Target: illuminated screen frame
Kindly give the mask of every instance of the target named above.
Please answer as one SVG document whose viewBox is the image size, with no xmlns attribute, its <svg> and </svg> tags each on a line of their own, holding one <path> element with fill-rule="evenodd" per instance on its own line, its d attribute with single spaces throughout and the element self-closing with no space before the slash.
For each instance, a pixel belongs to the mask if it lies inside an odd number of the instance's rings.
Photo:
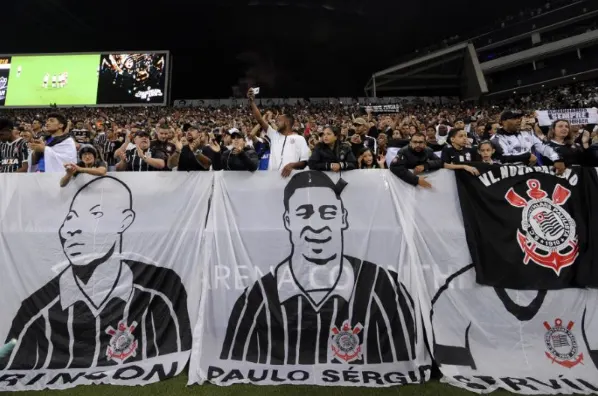
<svg viewBox="0 0 598 396">
<path fill-rule="evenodd" d="M 164 87 L 163 96 L 163 100 L 158 103 L 135 102 L 107 104 L 98 104 L 96 99 L 96 104 L 84 105 L 57 105 L 58 108 L 81 108 L 86 107 L 90 108 L 107 107 L 144 107 L 167 106 L 170 101 L 171 69 L 171 54 L 169 50 L 130 50 L 122 51 L 106 51 L 84 52 L 54 53 L 31 53 L 9 54 L 0 54 L 0 58 L 11 58 L 11 63 L 10 72 L 16 71 L 16 66 L 12 61 L 13 57 L 56 56 L 98 55 L 100 61 L 103 54 L 117 54 L 121 53 L 134 54 L 165 54 Z M 0 109 L 14 109 L 48 108 L 53 106 L 46 105 L 8 106 L 0 104 Z M 10 91 L 10 83 L 8 88 Z M 9 75 L 9 81 L 11 76 Z"/>
</svg>

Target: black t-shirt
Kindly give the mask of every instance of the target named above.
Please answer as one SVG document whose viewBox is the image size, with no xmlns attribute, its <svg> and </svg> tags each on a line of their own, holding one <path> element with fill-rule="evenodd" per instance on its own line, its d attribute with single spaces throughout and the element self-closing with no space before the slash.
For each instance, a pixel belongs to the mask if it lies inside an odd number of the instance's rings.
<svg viewBox="0 0 598 396">
<path fill-rule="evenodd" d="M 126 171 L 159 171 L 162 169 L 158 169 L 151 166 L 140 157 L 139 156 L 136 149 L 126 150 L 126 160 L 127 166 Z M 168 157 L 165 153 L 159 150 L 150 150 L 152 149 L 146 151 L 146 154 L 151 158 L 164 160 L 166 162 Z"/>
<path fill-rule="evenodd" d="M 441 159 L 444 163 L 453 164 L 458 164 L 474 162 L 479 160 L 477 152 L 471 148 L 463 147 L 460 151 L 451 145 L 446 145 L 442 150 Z"/>
<path fill-rule="evenodd" d="M 152 141 L 150 146 L 151 150 L 156 151 L 156 150 L 161 151 L 167 155 L 167 157 L 169 157 L 174 154 L 176 150 L 176 146 L 173 143 L 169 142 L 164 142 L 156 140 L 155 140 L 153 141 Z"/>
<path fill-rule="evenodd" d="M 91 141 L 91 133 L 89 130 L 85 129 L 74 129 L 70 132 L 77 143 L 82 144 L 90 143 Z"/>
</svg>

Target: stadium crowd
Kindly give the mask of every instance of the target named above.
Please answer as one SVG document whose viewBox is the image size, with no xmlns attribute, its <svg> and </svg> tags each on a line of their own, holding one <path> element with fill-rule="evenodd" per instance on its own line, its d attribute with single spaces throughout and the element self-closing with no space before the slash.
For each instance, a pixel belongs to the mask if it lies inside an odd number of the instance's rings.
<svg viewBox="0 0 598 396">
<path fill-rule="evenodd" d="M 598 91 L 593 83 L 581 83 L 510 98 L 502 102 L 478 106 L 463 103 L 443 106 L 427 104 L 402 106 L 398 112 L 390 114 L 375 114 L 370 106 L 346 105 L 298 105 L 259 110 L 253 99 L 253 91 L 248 92 L 250 106 L 244 107 L 196 108 L 147 107 L 143 108 L 74 108 L 58 113 L 56 109 L 34 110 L 15 109 L 3 111 L 0 127 L 0 172 L 64 172 L 63 187 L 79 173 L 102 175 L 109 171 L 145 171 L 274 170 L 286 177 L 295 169 L 309 168 L 339 172 L 354 169 L 387 168 L 408 183 L 430 187 L 420 174 L 440 168 L 461 169 L 476 174 L 476 164 L 501 162 L 551 165 L 559 172 L 572 165 L 598 166 L 598 129 L 593 125 L 569 125 L 568 121 L 555 120 L 550 128 L 540 127 L 535 116 L 536 110 L 596 107 L 598 100 Z"/>
</svg>

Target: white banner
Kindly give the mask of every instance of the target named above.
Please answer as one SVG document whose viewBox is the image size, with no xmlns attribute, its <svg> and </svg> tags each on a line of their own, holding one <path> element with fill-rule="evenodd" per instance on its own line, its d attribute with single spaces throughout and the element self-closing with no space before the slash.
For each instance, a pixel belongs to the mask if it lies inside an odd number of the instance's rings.
<svg viewBox="0 0 598 396">
<path fill-rule="evenodd" d="M 199 296 L 200 246 L 212 183 L 212 174 L 186 173 L 127 173 L 97 178 L 80 175 L 65 188 L 59 188 L 60 174 L 27 175 L 5 174 L 0 179 L 0 269 L 3 275 L 0 334 L 3 340 L 17 340 L 12 352 L 0 360 L 0 389 L 6 391 L 52 389 L 63 389 L 82 384 L 144 385 L 179 374 L 187 363 L 192 343 L 192 327 L 197 318 Z"/>
<path fill-rule="evenodd" d="M 540 126 L 550 126 L 555 120 L 568 120 L 572 126 L 573 125 L 598 124 L 598 108 L 581 108 L 577 109 L 570 109 L 548 110 L 540 110 L 535 113 Z"/>
<path fill-rule="evenodd" d="M 400 204 L 403 208 L 400 217 L 405 224 L 414 224 L 412 235 L 424 272 L 423 280 L 429 292 L 427 299 L 419 300 L 423 304 L 430 304 L 430 323 L 426 321 L 428 340 L 435 360 L 444 376 L 442 381 L 477 393 L 486 393 L 500 388 L 523 394 L 594 393 L 598 391 L 598 290 L 571 289 L 548 291 L 521 291 L 500 289 L 477 285 L 465 236 L 454 175 L 445 170 L 430 175 L 427 179 L 434 187 L 429 191 L 402 188 L 392 183 L 394 193 L 402 197 Z"/>
<path fill-rule="evenodd" d="M 204 259 L 207 265 L 199 315 L 202 319 L 195 328 L 189 384 L 208 381 L 221 385 L 237 383 L 268 384 L 311 384 L 373 387 L 422 382 L 429 379 L 431 364 L 425 345 L 419 299 L 417 253 L 408 249 L 405 234 L 398 223 L 393 198 L 388 192 L 388 184 L 397 182 L 392 173 L 373 171 L 351 171 L 342 176 L 349 183 L 343 191 L 338 176 L 315 171 L 298 173 L 285 180 L 272 173 L 218 173 L 215 179 L 214 194 L 206 232 Z M 367 191 L 368 201 L 364 201 L 363 191 Z"/>
<path fill-rule="evenodd" d="M 401 111 L 401 105 L 399 104 L 388 104 L 386 105 L 381 105 L 363 106 L 363 107 L 366 112 L 369 108 L 369 110 L 374 113 L 397 113 Z"/>
</svg>

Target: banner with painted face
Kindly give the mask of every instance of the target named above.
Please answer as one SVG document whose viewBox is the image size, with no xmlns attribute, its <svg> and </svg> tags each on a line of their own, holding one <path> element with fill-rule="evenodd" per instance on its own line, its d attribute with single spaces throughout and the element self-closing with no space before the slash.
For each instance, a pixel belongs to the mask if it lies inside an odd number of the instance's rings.
<svg viewBox="0 0 598 396">
<path fill-rule="evenodd" d="M 268 384 L 304 384 L 362 386 L 384 386 L 423 382 L 430 377 L 430 359 L 425 347 L 415 267 L 411 262 L 416 256 L 408 247 L 388 187 L 395 179 L 389 172 L 365 171 L 349 172 L 341 176 L 314 171 L 299 172 L 287 179 L 268 173 L 247 174 L 228 172 L 217 174 L 204 247 L 204 282 L 198 323 L 195 329 L 189 384 L 207 381 L 222 385 L 237 383 Z"/>
<path fill-rule="evenodd" d="M 0 389 L 8 391 L 70 388 L 82 384 L 142 385 L 180 374 L 187 363 L 192 343 L 192 327 L 197 317 L 199 296 L 200 244 L 211 190 L 212 174 L 188 174 L 126 173 L 96 178 L 80 175 L 65 188 L 59 188 L 59 175 L 6 175 L 0 178 L 0 269 L 3 275 L 0 335 L 5 342 L 15 341 L 14 348 L 0 360 Z"/>
</svg>

